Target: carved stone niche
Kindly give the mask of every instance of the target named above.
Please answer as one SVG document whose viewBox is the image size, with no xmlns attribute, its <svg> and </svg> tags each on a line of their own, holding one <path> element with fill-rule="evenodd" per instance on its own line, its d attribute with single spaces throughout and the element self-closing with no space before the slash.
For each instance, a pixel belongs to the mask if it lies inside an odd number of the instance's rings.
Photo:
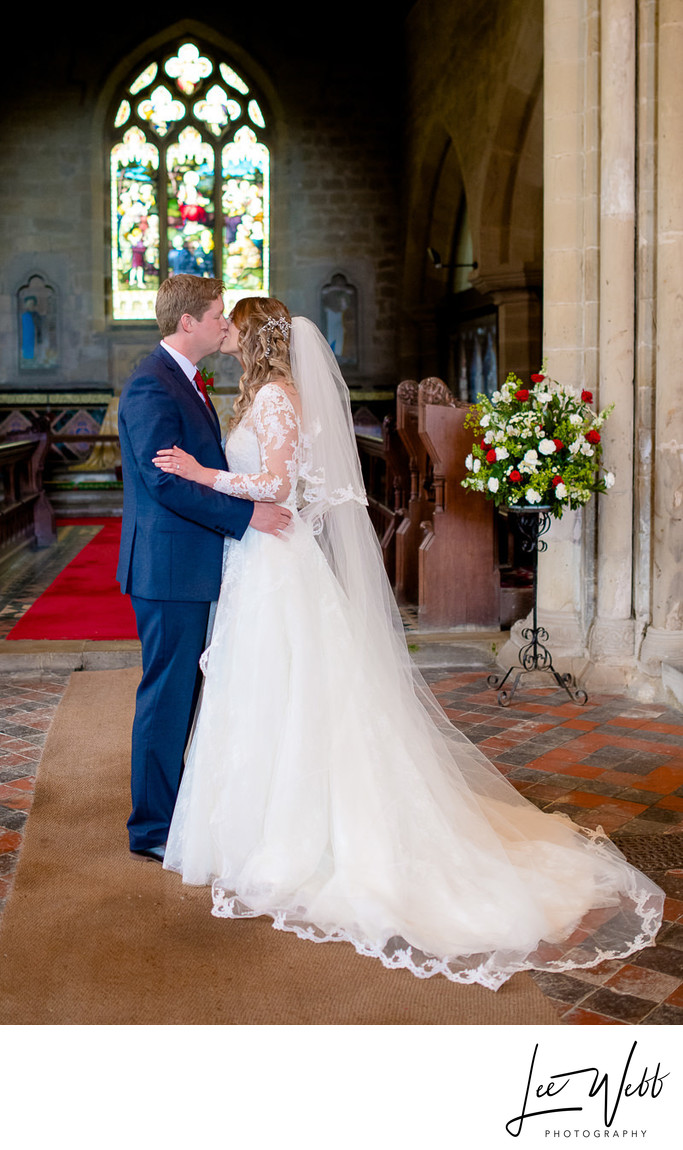
<svg viewBox="0 0 683 1150">
<path fill-rule="evenodd" d="M 345 368 L 357 368 L 359 360 L 358 337 L 358 291 L 342 272 L 334 274 L 321 290 L 321 321 L 322 329 L 340 365 Z"/>
<path fill-rule="evenodd" d="M 22 375 L 53 370 L 59 367 L 58 326 L 58 291 L 42 274 L 36 272 L 29 275 L 16 292 L 17 342 L 18 370 Z"/>
</svg>

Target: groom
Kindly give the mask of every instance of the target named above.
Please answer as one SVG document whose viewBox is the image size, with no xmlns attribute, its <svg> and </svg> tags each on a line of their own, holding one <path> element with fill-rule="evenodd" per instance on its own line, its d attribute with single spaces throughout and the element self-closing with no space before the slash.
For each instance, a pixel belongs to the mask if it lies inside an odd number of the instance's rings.
<svg viewBox="0 0 683 1150">
<path fill-rule="evenodd" d="M 219 595 L 224 536 L 240 541 L 248 526 L 277 536 L 287 525 L 292 514 L 280 505 L 239 500 L 157 469 L 151 461 L 159 449 L 178 445 L 211 469 L 226 470 L 219 422 L 196 366 L 202 358 L 217 351 L 229 327 L 223 312 L 223 283 L 218 280 L 180 273 L 161 284 L 156 299 L 156 317 L 163 341 L 135 370 L 123 390 L 119 406 L 119 432 L 123 470 L 124 506 L 117 578 L 124 593 L 130 594 L 142 648 L 142 677 L 137 693 L 132 739 L 131 775 L 132 809 L 128 825 L 131 852 L 161 861 L 182 772 L 184 753 L 200 688 L 199 658 L 204 648 L 210 605 Z"/>
</svg>

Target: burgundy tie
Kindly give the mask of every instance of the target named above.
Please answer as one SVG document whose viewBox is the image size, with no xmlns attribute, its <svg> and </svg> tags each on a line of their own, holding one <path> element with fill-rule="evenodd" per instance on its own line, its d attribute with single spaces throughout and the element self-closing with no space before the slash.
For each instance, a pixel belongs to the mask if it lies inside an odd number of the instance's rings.
<svg viewBox="0 0 683 1150">
<path fill-rule="evenodd" d="M 199 370 L 197 370 L 194 377 L 194 381 L 205 403 L 208 404 L 209 400 L 209 396 L 205 382 Z"/>
</svg>

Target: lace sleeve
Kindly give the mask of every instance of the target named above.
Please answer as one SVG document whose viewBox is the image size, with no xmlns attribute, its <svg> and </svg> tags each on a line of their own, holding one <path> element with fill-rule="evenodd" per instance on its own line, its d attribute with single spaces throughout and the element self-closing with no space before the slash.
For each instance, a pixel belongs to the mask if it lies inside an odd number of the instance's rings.
<svg viewBox="0 0 683 1150">
<path fill-rule="evenodd" d="M 268 384 L 259 390 L 253 404 L 252 415 L 260 450 L 262 473 L 249 475 L 229 472 L 218 472 L 213 485 L 214 489 L 231 495 L 258 501 L 286 502 L 296 480 L 296 460 L 299 441 L 299 425 L 292 403 L 283 390 L 278 385 Z"/>
</svg>

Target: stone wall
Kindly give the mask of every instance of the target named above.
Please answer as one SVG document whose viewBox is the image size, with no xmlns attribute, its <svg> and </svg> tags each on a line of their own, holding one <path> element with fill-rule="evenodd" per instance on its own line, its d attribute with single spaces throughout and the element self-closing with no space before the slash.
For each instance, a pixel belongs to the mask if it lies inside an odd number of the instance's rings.
<svg viewBox="0 0 683 1150">
<path fill-rule="evenodd" d="M 498 309 L 500 372 L 537 370 L 540 356 L 540 288 L 542 280 L 542 0 L 480 0 L 466 5 L 442 3 L 438 0 L 417 0 L 407 18 L 407 94 L 403 215 L 406 240 L 402 301 L 406 320 L 401 348 L 402 375 L 427 374 L 439 366 L 430 358 L 429 319 L 440 299 L 450 290 L 447 273 L 434 267 L 426 255 L 430 245 L 451 259 L 462 196 L 466 203 L 476 268 L 469 276 L 469 286 Z"/>
<path fill-rule="evenodd" d="M 285 17 L 280 6 L 265 4 L 235 15 L 216 15 L 211 27 L 184 19 L 173 22 L 173 10 L 166 9 L 163 19 L 136 14 L 134 35 L 122 28 L 123 20 L 108 20 L 105 37 L 55 15 L 42 15 L 20 55 L 10 54 L 0 127 L 0 147 L 3 158 L 0 239 L 4 256 L 0 273 L 0 386 L 18 384 L 15 293 L 30 273 L 40 272 L 56 287 L 59 299 L 59 369 L 44 376 L 31 373 L 31 384 L 107 383 L 119 389 L 132 364 L 156 341 L 155 325 L 118 330 L 108 318 L 105 288 L 108 266 L 105 238 L 108 169 L 105 139 L 106 119 L 117 84 L 149 52 L 177 35 L 198 35 L 232 56 L 266 93 L 274 122 L 271 290 L 297 311 L 319 320 L 319 289 L 336 272 L 342 271 L 358 288 L 361 313 L 361 351 L 357 382 L 383 384 L 395 378 L 398 213 L 397 86 L 389 81 L 402 32 L 400 19 L 393 30 L 382 27 L 383 52 L 376 53 L 380 30 L 371 14 L 365 13 L 363 37 L 357 37 L 355 19 L 322 36 L 318 21 Z M 220 376 L 232 377 L 223 360 Z"/>
</svg>

